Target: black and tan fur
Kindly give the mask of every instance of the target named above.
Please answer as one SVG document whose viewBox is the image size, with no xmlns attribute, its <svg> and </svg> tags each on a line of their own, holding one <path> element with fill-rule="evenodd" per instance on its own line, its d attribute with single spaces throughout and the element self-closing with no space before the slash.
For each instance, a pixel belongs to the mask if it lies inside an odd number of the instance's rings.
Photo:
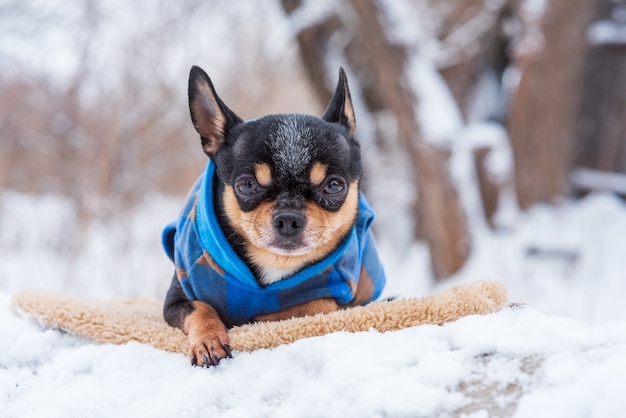
<svg viewBox="0 0 626 418">
<path fill-rule="evenodd" d="M 189 80 L 189 103 L 192 123 L 200 135 L 203 150 L 216 165 L 215 196 L 214 204 L 220 226 L 234 250 L 248 264 L 261 287 L 281 280 L 324 258 L 346 240 L 357 215 L 362 168 L 359 146 L 354 137 L 356 128 L 353 107 L 345 74 L 342 69 L 335 93 L 322 118 L 299 114 L 269 115 L 256 120 L 245 122 L 226 106 L 216 93 L 211 80 L 201 68 L 192 67 Z M 217 365 L 221 359 L 231 356 L 227 329 L 217 312 L 205 302 L 188 300 L 175 274 L 164 305 L 164 316 L 167 322 L 188 334 L 192 364 L 198 365 Z M 258 316 L 255 320 L 266 321 L 333 311 L 340 308 L 333 299 L 319 299 L 274 313 Z"/>
</svg>

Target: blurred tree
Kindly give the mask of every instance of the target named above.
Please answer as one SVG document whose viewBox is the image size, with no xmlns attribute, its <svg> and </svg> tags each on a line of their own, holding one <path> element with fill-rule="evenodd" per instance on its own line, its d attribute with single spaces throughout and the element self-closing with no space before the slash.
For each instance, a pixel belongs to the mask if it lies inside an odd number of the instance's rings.
<svg viewBox="0 0 626 418">
<path fill-rule="evenodd" d="M 586 58 L 582 94 L 582 105 L 578 114 L 578 137 L 575 162 L 579 166 L 607 172 L 626 173 L 626 1 L 595 0 L 594 23 L 586 30 L 587 39 L 590 43 L 590 48 Z"/>
<path fill-rule="evenodd" d="M 268 23 L 263 18 L 252 23 L 249 15 L 263 14 L 269 19 L 284 19 L 277 3 L 261 2 L 251 6 L 231 6 L 227 0 L 136 1 L 122 7 L 102 0 L 69 0 L 57 7 L 39 7 L 34 3 L 8 0 L 0 5 L 0 167 L 0 187 L 32 193 L 58 193 L 72 197 L 82 219 L 96 215 L 107 218 L 110 212 L 131 207 L 151 191 L 184 194 L 202 169 L 206 160 L 190 122 L 186 100 L 187 73 L 192 64 L 202 64 L 219 83 L 219 91 L 242 116 L 263 110 L 269 112 L 285 109 L 285 102 L 308 102 L 301 75 L 283 62 L 287 52 L 272 60 L 268 51 L 263 49 L 264 39 L 256 34 L 266 30 Z M 263 82 L 241 84 L 250 72 Z M 250 51 L 243 57 L 238 53 L 244 44 Z"/>
<path fill-rule="evenodd" d="M 188 124 L 182 107 L 172 106 L 176 103 L 184 103 L 183 96 L 151 67 L 161 54 L 164 46 L 154 34 L 146 31 L 135 37 L 128 33 L 124 51 L 116 51 L 126 59 L 110 62 L 101 62 L 102 41 L 111 23 L 104 4 L 95 0 L 76 1 L 71 14 L 65 15 L 61 11 L 12 2 L 7 8 L 0 8 L 0 21 L 10 19 L 13 23 L 0 31 L 12 44 L 37 49 L 44 48 L 30 40 L 31 33 L 19 28 L 32 26 L 40 43 L 47 35 L 70 39 L 70 46 L 65 45 L 56 74 L 46 66 L 34 66 L 27 53 L 16 53 L 10 49 L 0 50 L 0 60 L 7 71 L 0 76 L 0 131 L 2 135 L 0 146 L 0 187 L 35 193 L 59 193 L 72 197 L 81 220 L 86 222 L 98 212 L 105 218 L 112 211 L 131 206 L 142 199 L 147 190 L 154 190 L 157 183 L 165 192 L 181 187 L 171 173 L 182 177 L 195 175 L 194 167 L 185 156 L 183 144 L 178 140 Z M 161 38 L 169 37 L 169 31 L 162 30 Z M 168 21 L 157 22 L 157 28 L 162 28 Z M 185 7 L 181 5 L 181 13 L 186 13 Z M 49 51 L 39 50 L 42 56 Z M 18 62 L 20 58 L 29 64 Z"/>
<path fill-rule="evenodd" d="M 588 0 L 552 0 L 545 3 L 545 11 L 540 3 L 522 2 L 517 13 L 521 20 L 524 33 L 516 43 L 513 53 L 513 61 L 519 72 L 519 82 L 513 93 L 509 116 L 509 131 L 511 143 L 514 151 L 516 192 L 520 208 L 525 209 L 538 202 L 556 202 L 565 197 L 574 153 L 574 139 L 576 135 L 576 116 L 581 104 L 583 65 L 587 47 L 585 31 L 592 18 L 593 3 Z"/>
<path fill-rule="evenodd" d="M 386 146 L 398 147 L 407 155 L 413 172 L 412 177 L 419 196 L 415 209 L 420 234 L 429 245 L 433 272 L 436 278 L 448 277 L 461 269 L 469 254 L 469 237 L 465 217 L 456 191 L 446 169 L 447 152 L 431 145 L 425 140 L 415 111 L 419 98 L 417 92 L 410 88 L 407 51 L 405 47 L 390 41 L 382 12 L 375 0 L 344 0 L 340 7 L 350 8 L 351 19 L 336 13 L 331 13 L 315 24 L 301 28 L 297 36 L 304 65 L 317 91 L 321 101 L 326 102 L 330 96 L 331 79 L 335 77 L 336 68 L 329 69 L 328 59 L 339 57 L 357 79 L 352 81 L 352 91 L 363 98 L 368 114 L 357 115 L 361 120 L 367 118 L 377 124 L 377 114 L 385 109 L 395 117 L 397 136 L 390 139 L 397 142 Z M 281 0 L 287 14 L 294 14 L 302 5 L 301 0 Z M 382 134 L 378 141 L 380 145 L 390 138 Z M 385 131 L 385 126 L 374 127 L 377 132 Z M 339 38 L 342 42 L 332 42 Z"/>
<path fill-rule="evenodd" d="M 511 35 L 505 30 L 521 0 L 468 0 L 464 1 L 446 0 L 428 0 L 429 9 L 443 8 L 441 26 L 438 32 L 438 37 L 441 41 L 441 51 L 437 68 L 448 85 L 467 124 L 486 122 L 495 124 L 504 129 L 508 110 L 505 90 L 502 85 L 502 78 L 510 63 L 507 52 Z M 489 162 L 495 151 L 492 144 L 483 144 L 473 148 L 474 169 L 484 217 L 490 226 L 495 227 L 494 219 L 498 211 L 502 190 L 511 179 L 494 177 L 489 168 Z"/>
</svg>

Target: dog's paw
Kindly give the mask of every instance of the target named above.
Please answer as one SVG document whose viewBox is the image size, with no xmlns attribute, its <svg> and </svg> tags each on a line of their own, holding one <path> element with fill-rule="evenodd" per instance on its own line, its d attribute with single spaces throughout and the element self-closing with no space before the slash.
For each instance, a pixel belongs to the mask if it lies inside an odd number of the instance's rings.
<svg viewBox="0 0 626 418">
<path fill-rule="evenodd" d="M 192 365 L 203 367 L 217 366 L 221 360 L 227 357 L 232 359 L 232 354 L 230 348 L 230 342 L 226 328 L 215 330 L 205 330 L 189 334 L 189 355 Z"/>
<path fill-rule="evenodd" d="M 193 301 L 194 309 L 185 320 L 185 329 L 188 335 L 189 347 L 189 355 L 192 365 L 204 367 L 217 366 L 221 360 L 227 357 L 232 358 L 230 347 L 230 341 L 226 327 L 220 319 L 216 311 L 210 306 L 202 302 Z"/>
</svg>

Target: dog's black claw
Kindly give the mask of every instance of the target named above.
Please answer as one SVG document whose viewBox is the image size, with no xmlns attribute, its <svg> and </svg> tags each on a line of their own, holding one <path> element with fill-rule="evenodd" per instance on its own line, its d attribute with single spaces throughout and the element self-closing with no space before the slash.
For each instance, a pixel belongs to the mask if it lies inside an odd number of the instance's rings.
<svg viewBox="0 0 626 418">
<path fill-rule="evenodd" d="M 194 368 L 195 367 L 197 366 L 197 362 L 195 357 L 194 356 L 191 360 L 191 364 Z"/>
<path fill-rule="evenodd" d="M 230 348 L 231 347 L 227 344 L 224 344 L 223 347 L 226 352 L 228 358 L 233 358 L 232 355 Z"/>
<path fill-rule="evenodd" d="M 217 355 L 213 354 L 211 358 L 212 358 L 213 365 L 217 366 L 219 364 L 220 360 Z"/>
<path fill-rule="evenodd" d="M 205 355 L 203 355 L 203 359 L 204 365 L 205 366 L 208 368 L 212 365 L 211 364 L 210 365 L 209 360 L 207 356 Z"/>
</svg>

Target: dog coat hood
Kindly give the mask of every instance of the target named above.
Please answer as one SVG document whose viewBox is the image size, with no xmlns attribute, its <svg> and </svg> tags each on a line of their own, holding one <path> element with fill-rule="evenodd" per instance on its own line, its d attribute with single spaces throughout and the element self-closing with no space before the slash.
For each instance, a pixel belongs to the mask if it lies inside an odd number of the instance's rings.
<svg viewBox="0 0 626 418">
<path fill-rule="evenodd" d="M 322 298 L 334 298 L 339 305 L 363 305 L 377 298 L 385 285 L 385 277 L 370 229 L 375 215 L 362 194 L 359 199 L 359 206 L 357 219 L 347 240 L 324 259 L 290 276 L 265 286 L 260 285 L 245 262 L 240 259 L 226 238 L 217 220 L 213 203 L 213 184 L 215 165 L 210 159 L 207 167 L 190 191 L 187 201 L 177 221 L 167 225 L 163 232 L 162 240 L 166 253 L 175 263 L 176 273 L 184 292 L 191 301 L 199 300 L 210 304 L 218 313 L 227 326 L 239 325 L 253 321 L 256 316 L 279 311 L 289 307 Z"/>
</svg>

